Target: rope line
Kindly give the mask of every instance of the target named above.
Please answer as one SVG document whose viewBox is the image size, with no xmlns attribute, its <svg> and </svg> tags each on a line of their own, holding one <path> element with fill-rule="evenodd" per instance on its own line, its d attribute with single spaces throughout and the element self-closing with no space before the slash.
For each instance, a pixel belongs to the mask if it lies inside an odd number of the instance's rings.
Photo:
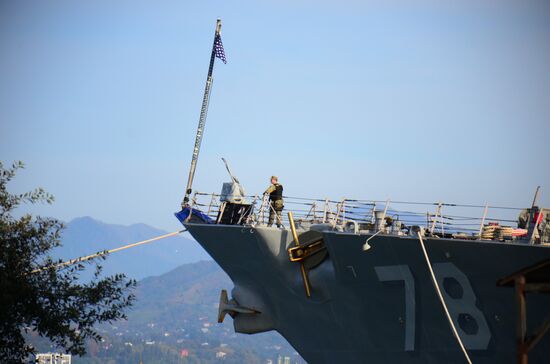
<svg viewBox="0 0 550 364">
<path fill-rule="evenodd" d="M 469 356 L 457 331 L 449 312 L 434 273 L 433 271 L 431 262 L 428 255 L 420 232 L 418 232 L 418 236 L 428 268 L 430 272 L 433 283 L 447 317 L 448 321 L 450 325 L 454 335 L 457 340 L 466 360 L 469 364 L 473 364 L 472 363 Z"/>
<path fill-rule="evenodd" d="M 30 273 L 38 273 L 53 267 L 54 268 L 58 268 L 72 265 L 112 253 L 124 250 L 131 248 L 163 239 L 180 234 L 188 230 L 186 229 L 181 230 L 166 234 L 155 237 L 126 245 L 112 249 L 98 252 L 94 254 L 89 255 L 76 258 L 63 262 L 35 269 Z"/>
</svg>

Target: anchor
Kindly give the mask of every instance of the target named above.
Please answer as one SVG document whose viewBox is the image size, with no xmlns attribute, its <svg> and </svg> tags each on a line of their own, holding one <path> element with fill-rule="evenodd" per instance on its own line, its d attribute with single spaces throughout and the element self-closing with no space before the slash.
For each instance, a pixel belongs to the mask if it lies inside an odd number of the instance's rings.
<svg viewBox="0 0 550 364">
<path fill-rule="evenodd" d="M 293 262 L 298 262 L 300 265 L 300 269 L 305 291 L 307 297 L 311 297 L 311 289 L 308 275 L 308 271 L 321 264 L 326 257 L 327 253 L 322 236 L 319 232 L 310 230 L 298 236 L 295 226 L 292 212 L 290 210 L 288 214 L 291 230 L 295 244 L 295 246 L 288 249 L 289 259 Z"/>
<path fill-rule="evenodd" d="M 218 315 L 218 323 L 222 323 L 227 313 L 233 318 L 234 318 L 236 314 L 240 313 L 245 314 L 258 314 L 262 312 L 251 308 L 240 306 L 236 300 L 232 298 L 231 300 L 228 299 L 228 295 L 226 290 L 221 290 L 220 297 Z"/>
</svg>

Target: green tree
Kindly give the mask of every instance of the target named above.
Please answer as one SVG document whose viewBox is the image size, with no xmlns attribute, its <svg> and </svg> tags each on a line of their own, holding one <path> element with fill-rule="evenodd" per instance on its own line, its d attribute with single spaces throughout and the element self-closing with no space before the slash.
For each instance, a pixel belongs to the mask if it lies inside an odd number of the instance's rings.
<svg viewBox="0 0 550 364">
<path fill-rule="evenodd" d="M 126 318 L 125 310 L 132 305 L 135 298 L 132 291 L 136 284 L 135 280 L 128 280 L 123 273 L 103 278 L 98 258 L 94 260 L 95 270 L 94 277 L 88 282 L 79 282 L 79 273 L 86 267 L 82 263 L 61 267 L 54 266 L 61 261 L 54 261 L 49 254 L 53 248 L 60 246 L 60 238 L 63 227 L 61 222 L 52 218 L 36 217 L 26 214 L 20 217 L 14 217 L 15 210 L 23 203 L 53 203 L 53 197 L 40 188 L 23 194 L 10 194 L 6 185 L 15 177 L 17 170 L 24 168 L 21 162 L 14 163 L 10 168 L 5 168 L 0 161 L 0 361 L 12 363 L 25 362 L 35 349 L 25 340 L 25 332 L 34 331 L 50 340 L 58 346 L 75 355 L 85 355 L 85 343 L 86 339 L 101 340 L 100 334 L 93 328 L 97 324 Z"/>
</svg>

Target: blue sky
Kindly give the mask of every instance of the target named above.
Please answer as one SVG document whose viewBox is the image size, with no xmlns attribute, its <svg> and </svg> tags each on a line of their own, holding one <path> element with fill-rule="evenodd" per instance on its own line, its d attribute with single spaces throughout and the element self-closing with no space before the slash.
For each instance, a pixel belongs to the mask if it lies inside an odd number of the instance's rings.
<svg viewBox="0 0 550 364">
<path fill-rule="evenodd" d="M 141 222 L 169 230 L 179 227 L 173 215 L 183 196 L 201 102 L 216 18 L 223 18 L 222 36 L 229 64 L 216 63 L 210 109 L 195 184 L 196 189 L 216 193 L 227 176 L 220 158 L 225 157 L 250 194 L 264 190 L 272 173 L 279 175 L 287 194 L 317 197 L 409 200 L 525 206 L 530 204 L 535 187 L 542 184 L 541 204 L 550 206 L 550 41 L 550 7 L 543 2 L 525 1 L 474 2 L 274 1 L 17 1 L 3 0 L 0 4 L 0 156 L 4 163 L 22 159 L 27 166 L 12 186 L 17 192 L 41 185 L 57 197 L 54 206 L 32 208 L 33 212 L 51 215 L 67 220 L 86 214 L 107 222 L 127 224 Z"/>
</svg>

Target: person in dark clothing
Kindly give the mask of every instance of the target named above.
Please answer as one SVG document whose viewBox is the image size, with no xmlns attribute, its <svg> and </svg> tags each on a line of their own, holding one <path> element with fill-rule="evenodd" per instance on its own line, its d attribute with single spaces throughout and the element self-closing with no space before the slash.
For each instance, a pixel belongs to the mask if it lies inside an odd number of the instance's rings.
<svg viewBox="0 0 550 364">
<path fill-rule="evenodd" d="M 264 193 L 264 195 L 269 195 L 270 212 L 269 215 L 268 226 L 272 226 L 275 219 L 276 218 L 275 222 L 277 227 L 281 227 L 282 223 L 282 210 L 284 209 L 283 196 L 283 186 L 278 183 L 278 176 L 271 176 L 271 184 Z"/>
</svg>

